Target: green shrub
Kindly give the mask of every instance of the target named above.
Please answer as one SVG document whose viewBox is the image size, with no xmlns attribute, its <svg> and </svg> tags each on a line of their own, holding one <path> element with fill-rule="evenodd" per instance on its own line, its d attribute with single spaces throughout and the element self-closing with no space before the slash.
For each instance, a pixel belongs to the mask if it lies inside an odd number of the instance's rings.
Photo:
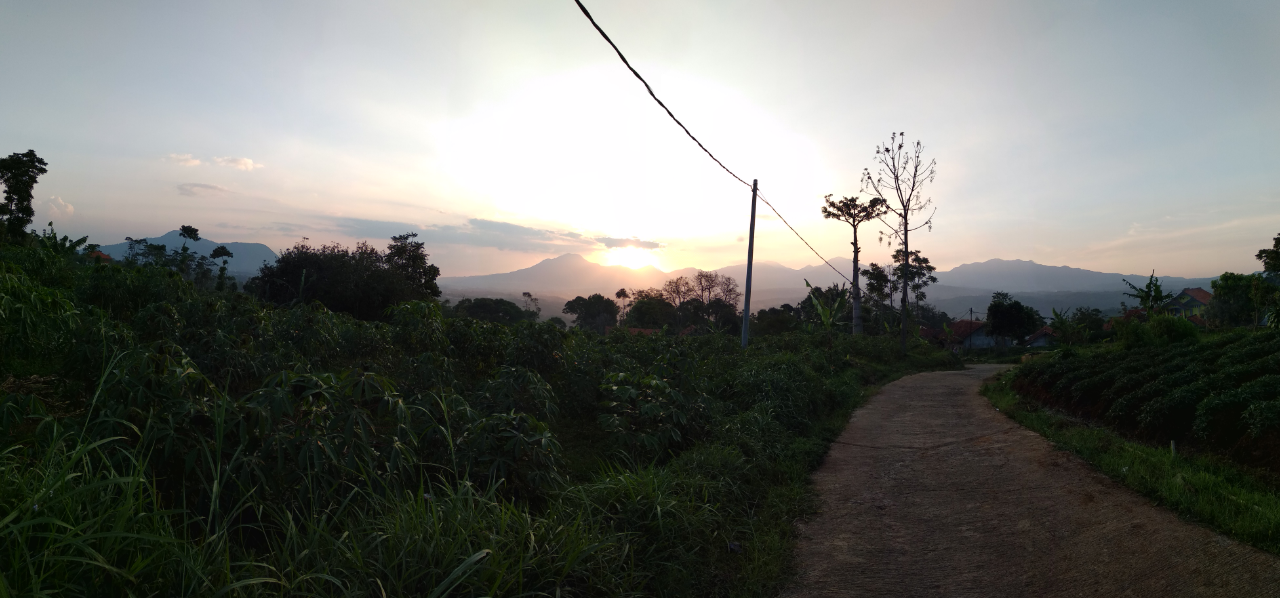
<svg viewBox="0 0 1280 598">
<path fill-rule="evenodd" d="M 1151 318 L 1147 324 L 1157 343 L 1164 345 L 1186 341 L 1198 340 L 1199 330 L 1194 324 L 1186 319 L 1168 315 L 1158 315 Z"/>
<path fill-rule="evenodd" d="M 163 266 L 123 267 L 0 247 L 0 295 L 0 515 L 0 577 L 17 594 L 122 595 L 562 595 L 770 595 L 787 568 L 792 521 L 813 507 L 805 483 L 868 385 L 882 382 L 909 370 L 961 368 L 956 356 L 915 342 L 902 357 L 895 338 L 788 332 L 757 339 L 743 352 L 735 335 L 602 335 L 525 321 L 509 325 L 445 316 L 439 305 L 426 298 L 358 312 L 364 320 L 304 300 L 276 306 L 242 293 L 202 290 Z M 352 298 L 329 284 L 334 306 Z M 58 511 L 55 520 L 37 517 L 35 506 Z"/>
</svg>

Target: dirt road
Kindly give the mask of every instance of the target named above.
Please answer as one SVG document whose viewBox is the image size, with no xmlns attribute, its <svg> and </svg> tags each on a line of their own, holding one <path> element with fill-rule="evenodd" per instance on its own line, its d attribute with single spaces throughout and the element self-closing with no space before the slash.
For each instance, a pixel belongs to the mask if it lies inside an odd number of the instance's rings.
<svg viewBox="0 0 1280 598">
<path fill-rule="evenodd" d="M 1096 472 L 1073 455 L 1053 448 L 1045 439 L 1001 415 L 977 391 L 982 381 L 1005 366 L 978 366 L 965 371 L 921 374 L 890 384 L 857 411 L 813 479 L 821 498 L 821 512 L 802 526 L 797 554 L 799 574 L 786 596 L 1280 596 L 1280 559 L 1186 522 Z"/>
</svg>

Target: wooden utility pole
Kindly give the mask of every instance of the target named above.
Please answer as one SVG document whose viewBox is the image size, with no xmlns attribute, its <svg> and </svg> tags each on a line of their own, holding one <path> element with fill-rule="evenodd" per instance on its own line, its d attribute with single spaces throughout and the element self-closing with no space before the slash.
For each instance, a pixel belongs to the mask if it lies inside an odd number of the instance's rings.
<svg viewBox="0 0 1280 598">
<path fill-rule="evenodd" d="M 756 218 L 756 204 L 758 185 L 758 180 L 753 179 L 752 188 L 751 208 L 749 228 L 747 264 L 744 299 L 741 345 L 743 349 L 747 348 L 749 336 L 749 325 L 751 313 L 750 305 L 752 286 L 752 277 L 754 242 L 754 233 Z"/>
</svg>

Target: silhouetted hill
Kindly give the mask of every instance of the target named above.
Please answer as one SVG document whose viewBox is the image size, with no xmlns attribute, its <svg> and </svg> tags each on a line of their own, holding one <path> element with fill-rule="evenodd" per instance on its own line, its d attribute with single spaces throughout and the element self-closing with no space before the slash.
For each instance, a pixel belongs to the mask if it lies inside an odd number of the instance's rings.
<svg viewBox="0 0 1280 598">
<path fill-rule="evenodd" d="M 256 275 L 263 262 L 274 262 L 278 255 L 266 245 L 259 243 L 245 243 L 241 242 L 221 243 L 203 238 L 199 241 L 192 242 L 180 237 L 179 231 L 175 230 L 158 237 L 146 237 L 148 243 L 165 245 L 169 250 L 178 249 L 185 243 L 191 250 L 202 255 L 208 255 L 219 245 L 224 245 L 233 253 L 233 257 L 228 259 L 228 270 L 240 278 Z M 128 242 L 102 246 L 99 250 L 115 259 L 123 259 L 127 254 Z"/>
<path fill-rule="evenodd" d="M 936 273 L 940 284 L 968 288 L 1002 290 L 1010 292 L 1056 292 L 1119 291 L 1128 289 L 1121 280 L 1126 279 L 1141 287 L 1150 274 L 1127 274 L 1103 273 L 1065 266 L 1049 266 L 1038 264 L 1032 261 L 992 259 L 987 261 L 960 265 L 948 271 Z M 1213 278 L 1187 278 L 1160 276 L 1164 290 L 1176 292 L 1188 287 L 1202 287 L 1208 289 Z"/>
</svg>

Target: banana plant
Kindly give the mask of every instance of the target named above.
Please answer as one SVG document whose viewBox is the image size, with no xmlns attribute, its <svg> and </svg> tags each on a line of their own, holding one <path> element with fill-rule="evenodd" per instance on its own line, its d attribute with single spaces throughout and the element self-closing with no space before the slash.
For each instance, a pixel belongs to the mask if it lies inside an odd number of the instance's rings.
<svg viewBox="0 0 1280 598">
<path fill-rule="evenodd" d="M 833 331 L 838 315 L 844 312 L 846 301 L 843 287 L 841 287 L 839 295 L 835 301 L 828 303 L 821 293 L 817 293 L 812 285 L 805 278 L 805 284 L 810 290 L 809 299 L 817 312 L 824 330 L 829 334 Z"/>
</svg>

